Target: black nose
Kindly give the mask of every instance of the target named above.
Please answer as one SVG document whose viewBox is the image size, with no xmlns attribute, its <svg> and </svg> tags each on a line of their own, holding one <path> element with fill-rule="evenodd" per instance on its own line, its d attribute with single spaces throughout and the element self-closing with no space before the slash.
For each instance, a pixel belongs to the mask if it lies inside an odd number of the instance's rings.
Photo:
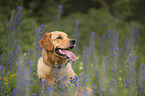
<svg viewBox="0 0 145 96">
<path fill-rule="evenodd" d="M 71 39 L 70 42 L 71 44 L 75 44 L 76 41 L 73 39 Z"/>
</svg>

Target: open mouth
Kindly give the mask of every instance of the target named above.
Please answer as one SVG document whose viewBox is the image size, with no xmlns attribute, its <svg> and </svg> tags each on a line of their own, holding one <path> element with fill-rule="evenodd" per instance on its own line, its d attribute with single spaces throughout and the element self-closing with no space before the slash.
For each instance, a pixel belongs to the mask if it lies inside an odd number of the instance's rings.
<svg viewBox="0 0 145 96">
<path fill-rule="evenodd" d="M 69 58 L 73 61 L 77 60 L 76 59 L 76 56 L 74 55 L 72 51 L 69 50 L 69 48 L 64 49 L 60 48 L 56 48 L 55 50 L 57 54 L 65 58 Z"/>
</svg>

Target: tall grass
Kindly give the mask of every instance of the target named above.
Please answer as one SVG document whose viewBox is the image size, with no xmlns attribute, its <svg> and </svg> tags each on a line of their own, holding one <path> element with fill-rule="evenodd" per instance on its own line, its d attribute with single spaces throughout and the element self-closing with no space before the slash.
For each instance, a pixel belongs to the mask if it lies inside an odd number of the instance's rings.
<svg viewBox="0 0 145 96">
<path fill-rule="evenodd" d="M 89 41 L 89 45 L 87 45 L 83 48 L 78 48 L 76 45 L 76 53 L 78 58 L 73 64 L 73 68 L 77 74 L 75 79 L 70 78 L 72 83 L 68 86 L 62 85 L 57 74 L 57 67 L 54 71 L 55 73 L 54 77 L 56 78 L 55 82 L 55 86 L 52 85 L 47 88 L 43 88 L 47 81 L 43 81 L 38 78 L 36 70 L 37 68 L 37 62 L 41 54 L 41 49 L 38 42 L 42 37 L 45 33 L 45 29 L 43 25 L 40 25 L 40 28 L 36 28 L 35 33 L 35 39 L 34 43 L 36 47 L 32 49 L 28 49 L 27 53 L 22 53 L 21 48 L 21 44 L 20 40 L 21 30 L 20 25 L 21 27 L 21 7 L 18 7 L 18 11 L 15 17 L 13 14 L 8 24 L 8 31 L 6 35 L 8 36 L 7 46 L 9 50 L 7 52 L 3 52 L 0 57 L 0 95 L 3 96 L 10 95 L 15 96 L 19 96 L 23 95 L 26 96 L 33 95 L 31 96 L 53 95 L 64 96 L 68 94 L 74 95 L 75 91 L 77 91 L 76 86 L 77 88 L 76 82 L 78 78 L 79 82 L 79 86 L 85 90 L 83 92 L 79 92 L 79 96 L 90 96 L 88 93 L 89 90 L 86 88 L 90 88 L 92 91 L 92 96 L 145 96 L 145 64 L 143 63 L 139 64 L 137 63 L 139 56 L 137 56 L 136 51 L 137 42 L 139 37 L 139 31 L 138 27 L 131 24 L 130 27 L 130 31 L 126 33 L 125 44 L 123 45 L 119 44 L 120 40 L 123 40 L 120 35 L 120 34 L 113 30 L 113 31 L 109 30 L 107 34 L 103 34 L 100 40 L 96 41 L 96 36 L 95 32 L 91 32 L 90 36 L 85 36 L 90 38 Z M 53 29 L 58 30 L 62 29 L 61 21 L 60 19 L 62 11 L 63 6 L 59 5 L 58 11 L 58 15 L 56 19 L 56 24 Z M 79 22 L 77 19 L 74 29 L 74 37 L 79 43 Z M 83 54 L 79 54 L 79 50 L 84 50 Z M 137 66 L 139 66 L 139 70 L 137 70 Z"/>
</svg>

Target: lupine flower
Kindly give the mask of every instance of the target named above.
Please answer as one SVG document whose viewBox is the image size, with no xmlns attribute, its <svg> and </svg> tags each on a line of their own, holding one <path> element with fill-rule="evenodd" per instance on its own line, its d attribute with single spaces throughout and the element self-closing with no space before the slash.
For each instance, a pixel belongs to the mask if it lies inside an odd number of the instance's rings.
<svg viewBox="0 0 145 96">
<path fill-rule="evenodd" d="M 18 11 L 15 18 L 15 25 L 17 28 L 18 35 L 21 35 L 21 31 L 20 27 L 21 23 L 21 7 L 19 5 L 17 8 Z"/>
<path fill-rule="evenodd" d="M 95 32 L 91 32 L 90 39 L 89 43 L 90 43 L 89 47 L 85 46 L 85 52 L 82 57 L 83 58 L 84 70 L 85 71 L 89 68 L 93 69 L 91 68 L 95 65 L 93 65 L 97 60 L 96 54 L 95 51 L 95 44 L 94 40 L 95 36 Z M 92 67 L 88 66 L 87 67 L 88 63 L 92 64 Z"/>
<path fill-rule="evenodd" d="M 5 63 L 4 54 L 1 54 L 0 59 L 0 64 L 1 62 L 0 69 L 0 79 L 1 77 L 0 82 L 0 90 L 1 90 L 0 94 L 2 94 L 4 95 L 6 88 L 5 90 L 5 86 L 4 81 L 5 83 L 4 78 L 4 71 L 5 73 L 4 67 Z M 1 96 L 2 96 L 3 95 L 1 95 Z"/>
<path fill-rule="evenodd" d="M 116 33 L 116 31 L 111 32 L 110 30 L 109 32 L 109 37 L 107 38 L 111 39 L 110 42 L 110 44 L 112 48 L 111 47 L 112 51 L 111 49 L 112 53 L 112 63 L 111 61 L 112 65 L 112 68 L 111 79 L 110 83 L 111 81 L 111 85 L 117 84 L 118 78 L 118 71 L 119 71 L 117 66 L 119 65 L 118 62 L 118 57 L 119 59 L 118 55 L 118 51 L 119 49 L 118 44 L 118 40 L 119 34 Z"/>
<path fill-rule="evenodd" d="M 74 30 L 73 34 L 73 38 L 76 40 L 76 44 L 78 44 L 79 38 L 79 20 L 76 20 Z M 75 50 L 78 50 L 78 47 L 76 45 Z"/>
<path fill-rule="evenodd" d="M 9 23 L 8 21 L 7 31 L 9 32 L 6 33 L 7 39 L 8 37 L 7 42 L 8 48 L 12 47 L 10 46 L 13 45 L 14 39 L 12 34 L 13 30 L 14 23 L 13 25 L 14 20 L 14 16 L 12 15 L 10 18 Z"/>
<path fill-rule="evenodd" d="M 96 52 L 95 49 L 96 51 L 95 42 L 95 32 L 91 32 L 91 34 L 90 39 L 91 37 L 90 42 L 92 48 L 90 49 L 92 50 L 91 55 L 94 57 L 91 59 L 95 60 L 91 63 L 94 64 L 97 60 Z"/>
<path fill-rule="evenodd" d="M 127 53 L 127 59 L 126 68 L 127 72 L 126 77 L 127 75 L 126 80 L 124 83 L 126 88 L 129 88 L 130 92 L 129 91 L 129 95 L 133 95 L 135 90 L 136 90 L 136 80 L 135 76 L 136 78 L 135 66 L 137 59 L 136 55 L 134 49 L 135 51 L 137 39 L 135 39 L 139 37 L 137 36 L 140 36 L 135 34 L 139 34 L 137 30 L 137 33 L 136 30 L 133 25 L 133 24 L 130 25 L 131 29 L 130 27 L 130 33 L 129 31 L 130 39 L 129 37 L 128 41 L 129 42 L 127 48 L 128 53 L 127 51 L 128 55 Z"/>
<path fill-rule="evenodd" d="M 10 19 L 7 27 L 8 33 L 6 34 L 8 38 L 7 45 L 8 43 L 8 48 L 9 50 L 7 51 L 14 51 L 13 54 L 14 59 L 16 59 L 18 54 L 20 54 L 21 48 L 21 42 L 20 41 L 21 37 L 20 39 L 21 31 L 20 27 L 21 23 L 21 8 L 19 5 L 17 8 L 17 13 L 15 17 L 14 14 L 12 15 Z"/>
<path fill-rule="evenodd" d="M 43 38 L 45 31 L 44 26 L 42 25 L 40 25 L 40 34 L 39 32 L 41 38 L 42 36 Z M 41 39 L 40 37 L 39 40 Z"/>
<path fill-rule="evenodd" d="M 45 94 L 46 91 L 45 88 L 47 84 L 46 80 L 43 80 L 42 82 L 41 78 L 39 83 L 40 85 L 41 90 L 40 88 L 39 93 L 40 96 L 46 95 Z M 48 93 L 47 95 L 49 95 Z M 49 91 L 49 90 L 48 89 L 48 91 Z"/>
<path fill-rule="evenodd" d="M 27 70 L 26 69 L 24 65 L 23 59 L 18 59 L 17 64 L 17 69 L 16 73 L 17 77 L 16 82 L 17 80 L 16 89 L 12 91 L 14 91 L 13 94 L 15 95 L 19 95 L 23 94 L 28 95 L 30 90 L 29 86 L 27 85 L 30 85 L 31 81 L 30 83 L 30 74 L 29 76 L 30 72 Z"/>
<path fill-rule="evenodd" d="M 17 10 L 18 11 L 15 18 L 15 22 L 16 32 L 16 37 L 15 35 L 16 40 L 16 44 L 17 46 L 16 47 L 19 52 L 20 50 L 21 52 L 21 47 L 20 49 L 21 45 L 20 39 L 22 38 L 20 38 L 21 32 L 20 26 L 21 24 L 21 7 L 19 6 L 18 5 Z M 19 54 L 19 53 L 20 52 L 16 53 Z M 17 48 L 17 47 L 18 47 L 19 48 Z"/>
<path fill-rule="evenodd" d="M 139 27 L 137 25 L 135 28 L 135 35 L 134 33 L 135 37 L 135 44 L 136 46 L 138 41 L 139 35 Z"/>
<path fill-rule="evenodd" d="M 126 81 L 123 83 L 125 83 L 125 87 L 128 88 L 129 88 L 129 95 L 133 95 L 135 90 L 136 90 L 136 74 L 135 70 L 136 72 L 135 68 L 136 60 L 136 56 L 132 51 L 127 58 L 127 74 Z"/>
<path fill-rule="evenodd" d="M 83 67 L 84 71 L 86 71 L 88 67 L 87 68 L 88 60 L 89 49 L 86 45 L 85 48 L 85 52 L 82 57 L 83 63 L 83 65 L 84 69 Z"/>
<path fill-rule="evenodd" d="M 86 86 L 89 76 L 90 75 L 86 75 L 84 78 L 83 82 L 82 80 L 83 84 L 83 89 L 84 93 L 83 91 L 83 96 L 86 95 L 87 96 L 87 90 L 88 92 L 87 86 L 87 84 Z"/>
<path fill-rule="evenodd" d="M 101 51 L 100 54 L 104 54 L 105 50 L 105 36 L 104 33 L 101 37 L 101 41 L 100 50 Z"/>
<path fill-rule="evenodd" d="M 39 28 L 36 28 L 35 33 L 35 42 L 34 40 L 35 44 L 36 56 L 36 60 L 41 57 L 41 48 L 39 44 L 39 40 L 43 37 L 44 33 L 44 29 L 45 30 L 43 25 L 40 25 L 40 30 L 37 29 Z"/>
<path fill-rule="evenodd" d="M 39 35 L 39 31 L 37 27 L 36 29 L 35 32 L 36 30 L 35 35 L 35 41 L 33 42 L 36 42 L 35 47 L 35 49 L 38 49 L 39 43 L 39 39 L 38 41 Z"/>
<path fill-rule="evenodd" d="M 77 85 L 78 81 L 78 77 L 74 75 L 74 78 L 70 77 L 70 81 L 72 85 L 73 84 L 75 88 L 76 91 L 78 86 Z"/>
<path fill-rule="evenodd" d="M 90 39 L 89 43 L 91 44 L 90 48 L 91 52 L 91 56 L 92 54 L 94 57 L 95 49 L 96 49 L 95 46 L 94 37 L 95 39 L 95 32 L 91 32 Z"/>
<path fill-rule="evenodd" d="M 55 30 L 61 30 L 62 28 L 61 21 L 61 17 L 63 12 L 62 9 L 63 5 L 58 5 L 57 13 L 58 12 L 56 19 L 56 22 L 53 28 Z"/>
<path fill-rule="evenodd" d="M 63 10 L 62 9 L 63 5 L 58 5 L 59 10 L 58 8 L 57 11 Z"/>
<path fill-rule="evenodd" d="M 11 70 L 14 62 L 13 61 L 14 57 L 13 59 L 13 53 L 10 51 L 9 50 L 8 59 L 7 66 L 7 70 Z"/>
<path fill-rule="evenodd" d="M 131 50 L 134 50 L 136 48 L 137 42 L 139 35 L 139 30 L 137 25 L 134 29 L 134 25 L 132 24 L 130 24 L 130 29 L 129 33 L 130 37 L 131 41 L 130 39 L 131 45 Z"/>
<path fill-rule="evenodd" d="M 3 67 L 1 64 L 0 69 L 0 95 L 3 96 L 5 91 L 3 90 L 5 90 L 4 83 L 3 72 L 4 74 Z"/>
<path fill-rule="evenodd" d="M 13 50 L 14 50 L 15 41 L 14 38 L 14 31 L 13 33 L 14 29 L 14 25 L 15 27 L 14 20 L 14 15 L 12 15 L 8 23 L 7 29 L 8 31 L 6 35 L 7 35 L 8 39 L 7 38 L 8 49 L 12 48 L 10 49 Z"/>
<path fill-rule="evenodd" d="M 144 87 L 145 83 L 145 64 L 141 64 L 140 67 L 139 73 L 139 77 L 138 84 L 139 82 L 137 90 L 138 92 L 138 96 L 142 96 L 144 94 L 145 90 L 145 85 Z"/>
</svg>

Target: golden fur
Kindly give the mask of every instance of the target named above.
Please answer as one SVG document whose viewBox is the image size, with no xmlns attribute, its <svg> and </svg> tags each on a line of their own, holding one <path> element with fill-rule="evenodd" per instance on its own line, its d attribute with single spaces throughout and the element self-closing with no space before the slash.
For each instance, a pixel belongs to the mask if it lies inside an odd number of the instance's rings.
<svg viewBox="0 0 145 96">
<path fill-rule="evenodd" d="M 55 64 L 56 64 L 62 68 L 59 68 L 58 73 L 59 79 L 61 79 L 65 77 L 66 79 L 62 81 L 67 85 L 70 83 L 70 77 L 74 78 L 75 74 L 76 75 L 73 70 L 71 66 L 71 62 L 67 63 L 68 62 L 68 58 L 64 58 L 63 56 L 57 54 L 55 51 L 56 48 L 63 48 L 61 49 L 69 48 L 71 46 L 70 41 L 72 39 L 69 39 L 67 34 L 63 32 L 57 31 L 53 31 L 55 32 L 46 33 L 43 37 L 39 42 L 39 43 L 42 48 L 42 56 L 38 61 L 37 69 L 37 73 L 39 78 L 42 78 L 42 80 L 46 80 L 47 82 L 47 86 L 51 85 L 49 84 L 54 84 L 54 82 L 55 78 L 53 77 L 54 73 Z M 61 39 L 56 39 L 59 37 L 61 37 Z"/>
</svg>

